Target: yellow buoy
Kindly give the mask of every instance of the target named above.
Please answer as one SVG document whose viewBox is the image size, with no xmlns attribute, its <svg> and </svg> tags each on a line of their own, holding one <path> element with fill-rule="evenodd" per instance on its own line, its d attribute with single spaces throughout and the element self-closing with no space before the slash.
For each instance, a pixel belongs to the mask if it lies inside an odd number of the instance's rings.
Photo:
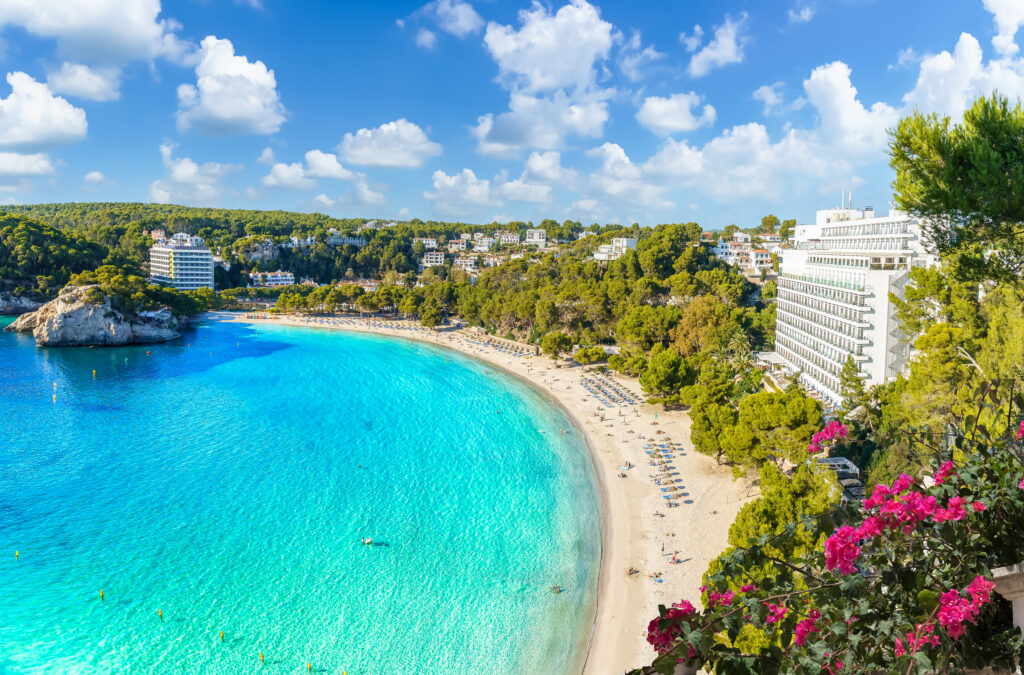
<svg viewBox="0 0 1024 675">
<path fill-rule="evenodd" d="M 161 620 L 162 620 L 163 616 L 162 614 L 162 610 L 158 609 L 158 615 Z"/>
<path fill-rule="evenodd" d="M 53 394 L 53 402 L 56 403 L 56 394 Z"/>
<path fill-rule="evenodd" d="M 94 380 L 96 377 L 96 371 L 94 368 L 92 371 L 92 376 Z"/>
<path fill-rule="evenodd" d="M 259 656 L 261 663 L 265 662 L 264 661 L 264 656 L 262 652 L 261 653 L 260 651 Z"/>
<path fill-rule="evenodd" d="M 16 560 L 20 559 L 19 558 L 19 551 L 16 550 L 15 552 Z"/>
<path fill-rule="evenodd" d="M 224 641 L 224 633 L 222 630 L 219 632 L 221 641 Z"/>
<path fill-rule="evenodd" d="M 99 594 L 102 602 L 104 599 L 104 591 L 100 589 Z"/>
<path fill-rule="evenodd" d="M 307 662 L 307 671 L 310 672 L 311 672 L 311 664 Z"/>
<path fill-rule="evenodd" d="M 58 390 L 57 389 L 57 383 L 55 382 L 54 381 L 53 386 L 54 391 Z"/>
</svg>

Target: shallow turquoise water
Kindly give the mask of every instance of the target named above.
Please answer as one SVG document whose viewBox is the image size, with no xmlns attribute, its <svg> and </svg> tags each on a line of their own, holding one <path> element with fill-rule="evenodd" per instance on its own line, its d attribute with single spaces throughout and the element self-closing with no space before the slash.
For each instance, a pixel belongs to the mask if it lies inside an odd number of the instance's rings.
<svg viewBox="0 0 1024 675">
<path fill-rule="evenodd" d="M 308 329 L 209 322 L 198 326 L 180 343 L 149 347 L 57 350 L 38 349 L 30 337 L 0 332 L 0 418 L 6 422 L 0 452 L 0 673 L 179 673 L 306 672 L 387 673 L 565 673 L 579 667 L 580 644 L 591 629 L 599 560 L 599 508 L 593 468 L 578 433 L 558 435 L 572 424 L 546 398 L 512 378 L 450 352 L 408 341 Z M 388 546 L 361 546 L 364 535 Z M 567 590 L 558 596 L 547 591 L 555 583 Z"/>
</svg>

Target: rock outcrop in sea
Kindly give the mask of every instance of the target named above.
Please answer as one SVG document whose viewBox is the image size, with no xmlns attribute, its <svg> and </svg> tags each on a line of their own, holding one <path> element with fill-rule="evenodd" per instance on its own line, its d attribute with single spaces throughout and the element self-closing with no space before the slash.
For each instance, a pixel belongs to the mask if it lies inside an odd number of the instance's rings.
<svg viewBox="0 0 1024 675">
<path fill-rule="evenodd" d="M 38 345 L 56 347 L 83 346 L 119 346 L 134 344 L 166 342 L 181 337 L 181 332 L 188 324 L 188 320 L 176 317 L 166 308 L 149 312 L 131 313 L 119 311 L 112 306 L 110 299 L 98 285 L 66 286 L 56 298 L 34 311 L 22 315 L 5 330 L 17 332 L 31 332 Z"/>
<path fill-rule="evenodd" d="M 6 293 L 0 293 L 0 315 L 19 315 L 28 312 L 35 311 L 41 307 L 42 303 L 27 298 Z"/>
</svg>

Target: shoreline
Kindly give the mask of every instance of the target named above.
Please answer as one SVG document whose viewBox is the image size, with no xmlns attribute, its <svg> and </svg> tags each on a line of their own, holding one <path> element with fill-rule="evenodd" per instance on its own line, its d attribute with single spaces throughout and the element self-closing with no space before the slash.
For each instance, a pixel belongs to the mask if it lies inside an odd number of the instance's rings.
<svg viewBox="0 0 1024 675">
<path fill-rule="evenodd" d="M 645 639 L 647 623 L 657 615 L 657 606 L 684 598 L 699 604 L 701 578 L 709 562 L 726 547 L 728 529 L 745 500 L 743 481 L 733 481 L 728 468 L 715 466 L 713 459 L 692 452 L 689 442 L 689 420 L 684 412 L 665 412 L 645 403 L 636 380 L 608 373 L 604 378 L 632 396 L 637 405 L 606 409 L 604 418 L 598 416 L 596 402 L 581 381 L 581 376 L 595 377 L 580 367 L 559 367 L 547 356 L 514 357 L 485 344 L 488 339 L 506 346 L 514 343 L 482 334 L 478 337 L 462 331 L 430 332 L 413 322 L 380 318 L 267 316 L 258 319 L 234 312 L 211 312 L 194 318 L 256 324 L 269 324 L 359 332 L 407 339 L 446 348 L 499 369 L 550 398 L 569 418 L 587 446 L 600 490 L 601 547 L 594 617 L 585 647 L 581 642 L 582 675 L 620 673 L 649 663 L 656 655 Z M 643 447 L 670 440 L 684 449 L 675 451 L 673 476 L 683 476 L 676 508 L 665 508 L 660 489 L 644 476 L 655 470 Z M 633 463 L 633 468 L 622 471 L 623 462 Z M 626 575 L 626 569 L 639 569 L 639 574 Z"/>
</svg>

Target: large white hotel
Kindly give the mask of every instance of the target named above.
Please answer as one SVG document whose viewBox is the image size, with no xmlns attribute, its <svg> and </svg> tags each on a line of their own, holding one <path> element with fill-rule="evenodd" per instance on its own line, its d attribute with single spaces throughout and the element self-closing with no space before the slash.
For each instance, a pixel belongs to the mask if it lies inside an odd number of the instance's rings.
<svg viewBox="0 0 1024 675">
<path fill-rule="evenodd" d="M 902 297 L 911 267 L 933 265 L 936 258 L 927 252 L 919 220 L 892 209 L 887 216 L 876 217 L 872 209 L 859 210 L 842 208 L 818 211 L 815 224 L 796 226 L 793 247 L 782 252 L 778 289 L 776 335 L 776 353 L 793 372 L 801 370 L 804 383 L 835 405 L 841 404 L 840 373 L 849 356 L 853 356 L 867 387 L 895 377 L 906 365 L 911 349 L 899 330 L 889 293 Z"/>
<path fill-rule="evenodd" d="M 214 267 L 213 254 L 200 237 L 193 236 L 183 233 L 177 233 L 169 240 L 158 241 L 150 250 L 150 280 L 154 283 L 171 286 L 180 291 L 214 287 Z"/>
</svg>

